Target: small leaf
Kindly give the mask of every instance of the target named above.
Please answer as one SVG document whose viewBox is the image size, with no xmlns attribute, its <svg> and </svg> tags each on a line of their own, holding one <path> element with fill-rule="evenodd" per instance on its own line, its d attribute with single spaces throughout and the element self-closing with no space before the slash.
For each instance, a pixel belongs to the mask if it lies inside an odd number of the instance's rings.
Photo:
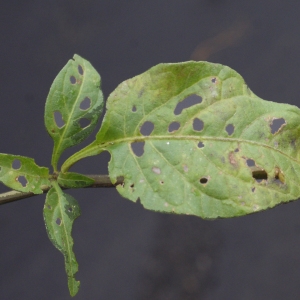
<svg viewBox="0 0 300 300">
<path fill-rule="evenodd" d="M 205 218 L 230 217 L 239 216 L 267 209 L 284 202 L 300 198 L 300 110 L 294 106 L 262 100 L 252 93 L 240 75 L 226 66 L 204 62 L 187 62 L 175 64 L 161 64 L 136 77 L 125 81 L 110 95 L 107 104 L 107 111 L 95 142 L 80 151 L 68 160 L 65 165 L 66 169 L 81 158 L 108 150 L 111 155 L 109 170 L 111 180 L 115 184 L 117 177 L 123 176 L 124 184 L 117 186 L 118 193 L 133 201 L 140 200 L 144 207 L 152 210 L 196 215 Z"/>
<path fill-rule="evenodd" d="M 72 172 L 68 172 L 66 173 L 59 173 L 59 175 L 57 179 L 59 185 L 65 188 L 80 188 L 90 186 L 94 183 L 94 180 L 93 179 L 88 177 L 81 174 L 76 173 Z"/>
<path fill-rule="evenodd" d="M 52 182 L 53 186 L 47 194 L 46 200 L 43 211 L 46 228 L 49 238 L 56 248 L 64 254 L 65 262 L 65 267 L 68 279 L 68 285 L 71 296 L 75 296 L 79 289 L 80 282 L 75 280 L 75 275 L 78 271 L 78 264 L 72 249 L 73 247 L 73 240 L 71 233 L 74 220 L 80 215 L 80 209 L 76 200 L 71 196 L 62 191 L 56 182 Z"/>
<path fill-rule="evenodd" d="M 31 192 L 35 194 L 39 194 L 43 193 L 42 186 L 46 187 L 51 185 L 51 184 L 48 178 L 49 176 L 49 172 L 48 168 L 44 167 L 39 167 L 32 158 L 16 155 L 4 154 L 0 154 L 0 180 L 7 186 L 15 190 L 23 192 Z"/>
<path fill-rule="evenodd" d="M 103 106 L 103 96 L 100 87 L 100 76 L 90 63 L 79 56 L 75 54 L 74 60 L 70 60 L 57 76 L 52 85 L 46 102 L 45 111 L 45 124 L 48 132 L 54 141 L 54 146 L 52 158 L 52 165 L 55 171 L 57 171 L 57 164 L 60 156 L 64 150 L 81 142 L 90 134 L 96 125 L 99 118 L 102 112 Z"/>
</svg>

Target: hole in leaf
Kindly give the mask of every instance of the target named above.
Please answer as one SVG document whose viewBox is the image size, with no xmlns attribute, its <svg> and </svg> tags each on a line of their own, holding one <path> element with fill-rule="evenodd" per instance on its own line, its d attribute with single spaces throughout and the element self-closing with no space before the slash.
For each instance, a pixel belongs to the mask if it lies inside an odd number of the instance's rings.
<svg viewBox="0 0 300 300">
<path fill-rule="evenodd" d="M 15 159 L 12 163 L 12 168 L 16 170 L 21 168 L 21 161 L 19 159 Z"/>
<path fill-rule="evenodd" d="M 239 152 L 239 148 L 237 148 L 233 151 L 235 152 Z"/>
<path fill-rule="evenodd" d="M 84 73 L 83 69 L 81 65 L 78 65 L 78 71 L 80 75 L 83 75 Z"/>
<path fill-rule="evenodd" d="M 163 185 L 164 183 L 164 181 L 160 180 L 160 184 Z"/>
<path fill-rule="evenodd" d="M 130 185 L 130 188 L 133 188 L 134 187 L 134 183 Z"/>
<path fill-rule="evenodd" d="M 80 108 L 81 110 L 85 110 L 89 109 L 91 105 L 91 101 L 90 98 L 86 97 L 84 99 L 80 104 Z"/>
<path fill-rule="evenodd" d="M 280 129 L 282 129 L 286 124 L 286 122 L 284 118 L 279 118 L 277 119 L 273 119 L 272 123 L 270 125 L 272 135 L 273 134 L 274 134 L 280 131 Z"/>
<path fill-rule="evenodd" d="M 202 184 L 206 184 L 208 182 L 208 178 L 204 177 L 203 176 L 200 180 L 201 185 Z"/>
<path fill-rule="evenodd" d="M 136 106 L 133 106 L 132 108 L 132 112 L 136 112 L 137 110 Z"/>
<path fill-rule="evenodd" d="M 225 131 L 229 134 L 227 135 L 232 135 L 234 133 L 234 129 L 235 129 L 233 125 L 232 124 L 228 124 L 225 129 L 227 130 Z"/>
<path fill-rule="evenodd" d="M 51 205 L 46 205 L 46 206 L 50 211 L 52 209 Z"/>
<path fill-rule="evenodd" d="M 161 174 L 161 169 L 157 167 L 152 167 L 152 171 L 156 174 Z"/>
<path fill-rule="evenodd" d="M 203 142 L 199 142 L 197 146 L 199 147 L 197 148 L 203 148 L 204 147 L 204 143 Z"/>
<path fill-rule="evenodd" d="M 60 226 L 62 222 L 63 221 L 59 218 L 57 218 L 55 222 L 56 222 L 56 224 Z"/>
<path fill-rule="evenodd" d="M 175 121 L 176 122 L 173 122 L 169 125 L 168 130 L 170 133 L 173 132 L 177 131 L 180 127 L 180 123 Z"/>
<path fill-rule="evenodd" d="M 255 189 L 257 188 L 253 187 L 251 189 L 252 192 L 255 192 Z"/>
<path fill-rule="evenodd" d="M 70 79 L 71 84 L 75 84 L 76 82 L 76 78 L 73 76 L 71 76 Z"/>
<path fill-rule="evenodd" d="M 212 83 L 216 83 L 217 79 L 216 78 L 212 78 L 211 81 Z"/>
<path fill-rule="evenodd" d="M 175 107 L 174 114 L 177 115 L 178 115 L 182 113 L 183 109 L 188 108 L 195 105 L 200 104 L 202 101 L 202 97 L 199 96 L 194 94 L 189 96 L 177 104 L 176 109 Z"/>
<path fill-rule="evenodd" d="M 72 207 L 68 207 L 68 212 L 72 212 L 73 210 L 73 208 Z"/>
<path fill-rule="evenodd" d="M 252 176 L 257 182 L 261 182 L 262 180 L 266 180 L 268 179 L 268 175 L 266 171 L 262 169 L 256 169 L 258 170 L 253 170 L 252 172 Z"/>
<path fill-rule="evenodd" d="M 154 124 L 152 122 L 148 121 L 147 121 L 141 126 L 140 131 L 140 133 L 144 136 L 149 136 L 152 132 L 154 129 Z"/>
<path fill-rule="evenodd" d="M 19 175 L 17 179 L 23 187 L 27 187 L 26 186 L 28 182 L 26 178 L 24 177 L 26 176 L 20 175 L 20 177 Z"/>
<path fill-rule="evenodd" d="M 255 166 L 255 161 L 251 159 L 248 159 L 246 160 L 247 166 L 251 167 Z"/>
<path fill-rule="evenodd" d="M 131 144 L 131 148 L 133 152 L 136 156 L 141 157 L 144 153 L 144 146 L 145 142 L 134 142 L 132 143 Z"/>
<path fill-rule="evenodd" d="M 61 111 L 54 111 L 54 119 L 56 124 L 58 128 L 62 128 L 65 124 L 65 123 L 60 112 Z"/>
<path fill-rule="evenodd" d="M 79 124 L 82 129 L 87 127 L 89 126 L 91 122 L 90 120 L 85 118 L 81 118 L 79 121 Z"/>
<path fill-rule="evenodd" d="M 202 131 L 204 126 L 204 125 L 203 121 L 198 118 L 195 118 L 193 121 L 193 129 L 196 131 Z"/>
</svg>

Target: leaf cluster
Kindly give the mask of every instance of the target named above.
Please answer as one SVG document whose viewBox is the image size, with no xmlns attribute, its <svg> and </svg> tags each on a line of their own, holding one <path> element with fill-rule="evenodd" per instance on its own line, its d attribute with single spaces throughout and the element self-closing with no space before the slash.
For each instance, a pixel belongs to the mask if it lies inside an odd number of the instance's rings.
<svg viewBox="0 0 300 300">
<path fill-rule="evenodd" d="M 45 126 L 54 143 L 51 164 L 54 172 L 50 174 L 49 168 L 37 166 L 33 159 L 16 155 L 0 154 L 0 180 L 7 186 L 17 191 L 38 194 L 48 191 L 43 211 L 47 233 L 52 243 L 64 256 L 69 289 L 72 296 L 77 294 L 80 282 L 74 279 L 79 267 L 73 252 L 72 228 L 74 220 L 81 214 L 78 202 L 64 191 L 65 188 L 79 188 L 95 185 L 95 177 L 69 172 L 70 167 L 81 159 L 108 151 L 111 155 L 109 166 L 110 179 L 122 196 L 135 202 L 139 199 L 145 208 L 162 212 L 194 215 L 207 219 L 235 217 L 261 211 L 298 198 L 300 194 L 298 179 L 300 168 L 299 158 L 300 110 L 294 106 L 262 100 L 252 92 L 238 73 L 226 66 L 205 62 L 188 62 L 173 64 L 159 64 L 142 74 L 121 83 L 108 97 L 105 115 L 100 129 L 92 143 L 71 156 L 59 166 L 60 155 L 68 148 L 81 143 L 94 129 L 104 108 L 100 76 L 88 61 L 75 55 L 58 74 L 51 87 L 45 104 Z"/>
</svg>

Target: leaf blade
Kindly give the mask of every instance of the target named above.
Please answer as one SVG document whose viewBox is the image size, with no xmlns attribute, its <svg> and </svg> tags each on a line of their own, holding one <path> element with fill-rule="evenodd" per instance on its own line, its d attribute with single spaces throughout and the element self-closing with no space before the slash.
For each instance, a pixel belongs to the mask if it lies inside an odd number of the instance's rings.
<svg viewBox="0 0 300 300">
<path fill-rule="evenodd" d="M 89 186 L 93 184 L 94 182 L 95 181 L 91 178 L 81 174 L 72 172 L 63 173 L 61 172 L 58 177 L 57 180 L 59 185 L 65 188 L 80 188 Z"/>
<path fill-rule="evenodd" d="M 300 172 L 300 146 L 299 142 L 300 130 L 300 110 L 294 106 L 262 100 L 251 92 L 240 75 L 230 68 L 221 65 L 204 62 L 188 62 L 176 64 L 162 64 L 154 67 L 142 74 L 124 82 L 109 96 L 107 103 L 107 111 L 95 142 L 83 149 L 81 154 L 90 155 L 106 150 L 110 152 L 109 172 L 112 182 L 116 182 L 117 177 L 124 176 L 124 184 L 117 187 L 119 194 L 135 202 L 139 198 L 145 208 L 165 212 L 171 212 L 196 215 L 205 218 L 231 217 L 244 215 L 273 207 L 278 204 L 296 199 L 300 196 L 300 190 L 297 182 Z M 177 106 L 190 97 L 200 97 L 199 102 L 177 111 Z M 284 123 L 275 132 L 272 128 L 273 121 L 284 119 Z M 134 151 L 135 143 L 143 143 L 142 154 Z M 154 124 L 147 132 L 143 132 L 144 125 L 150 123 Z M 179 128 L 173 130 L 171 126 L 179 123 Z M 258 172 L 263 179 L 256 178 Z M 253 166 L 260 171 L 253 171 Z"/>
<path fill-rule="evenodd" d="M 52 158 L 52 165 L 55 171 L 57 171 L 57 164 L 60 156 L 64 150 L 77 144 L 84 140 L 92 131 L 95 127 L 102 112 L 103 108 L 103 96 L 100 89 L 101 81 L 100 76 L 89 62 L 77 55 L 74 55 L 74 60 L 70 60 L 60 72 L 55 79 L 51 87 L 46 101 L 45 110 L 45 125 L 48 132 L 54 141 L 54 146 Z"/>
<path fill-rule="evenodd" d="M 65 263 L 65 268 L 68 279 L 68 285 L 71 296 L 75 296 L 79 290 L 80 282 L 75 280 L 75 275 L 78 271 L 78 264 L 75 255 L 72 250 L 74 242 L 71 233 L 74 220 L 80 215 L 80 209 L 76 200 L 71 196 L 62 191 L 56 182 L 53 182 L 53 187 L 48 191 L 43 211 L 44 219 L 47 233 L 50 240 L 57 249 L 64 255 Z"/>
<path fill-rule="evenodd" d="M 32 192 L 35 194 L 39 194 L 43 193 L 42 188 L 51 185 L 49 178 L 49 169 L 45 167 L 40 167 L 35 163 L 34 159 L 18 155 L 4 154 L 0 153 L 0 180 L 7 186 L 15 190 L 23 192 Z"/>
</svg>

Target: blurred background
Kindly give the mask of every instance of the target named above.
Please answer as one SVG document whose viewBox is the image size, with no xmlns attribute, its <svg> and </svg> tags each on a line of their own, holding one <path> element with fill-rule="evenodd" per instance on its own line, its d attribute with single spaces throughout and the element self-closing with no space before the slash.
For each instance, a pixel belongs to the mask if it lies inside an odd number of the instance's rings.
<svg viewBox="0 0 300 300">
<path fill-rule="evenodd" d="M 52 80 L 75 52 L 89 60 L 101 75 L 105 98 L 122 81 L 141 73 L 160 62 L 177 62 L 191 60 L 206 60 L 230 66 L 242 75 L 254 93 L 267 100 L 299 105 L 300 25 L 300 2 L 295 0 L 286 1 L 196 0 L 185 1 L 175 0 L 157 1 L 119 0 L 25 1 L 2 1 L 0 13 L 0 99 L 1 107 L 0 122 L 1 152 L 33 157 L 39 165 L 50 166 L 52 142 L 44 128 L 44 105 Z M 78 200 L 83 214 L 74 224 L 73 235 L 75 243 L 74 249 L 79 265 L 77 277 L 82 283 L 76 299 L 140 300 L 149 299 L 157 300 L 198 299 L 212 300 L 225 299 L 298 299 L 300 292 L 300 203 L 295 202 L 264 212 L 236 219 L 209 221 L 190 216 L 165 215 L 144 210 L 141 205 L 122 198 L 113 188 L 76 190 L 68 192 Z M 45 196 L 43 195 L 0 206 L 0 299 L 70 299 L 62 254 L 49 242 L 44 226 L 42 212 Z M 89 174 L 107 174 L 108 153 L 86 159 L 74 166 L 73 171 Z M 66 151 L 62 158 L 66 158 L 81 146 Z M 95 132 L 85 145 L 93 140 Z M 0 192 L 7 191 L 2 186 Z"/>
</svg>

